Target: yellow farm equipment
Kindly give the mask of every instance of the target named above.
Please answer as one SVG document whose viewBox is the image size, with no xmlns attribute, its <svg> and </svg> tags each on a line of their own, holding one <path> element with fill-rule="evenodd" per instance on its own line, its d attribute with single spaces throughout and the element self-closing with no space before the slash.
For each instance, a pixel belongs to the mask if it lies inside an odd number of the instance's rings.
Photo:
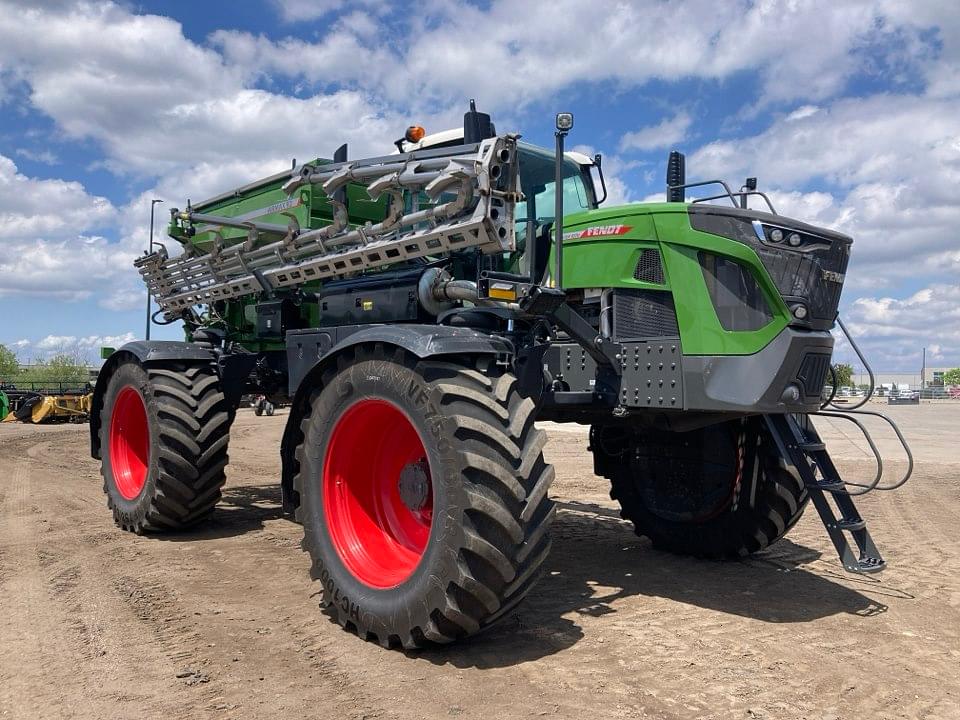
<svg viewBox="0 0 960 720">
<path fill-rule="evenodd" d="M 92 393 L 80 394 L 57 394 L 45 395 L 37 393 L 29 397 L 23 398 L 16 408 L 11 411 L 3 418 L 1 422 L 11 422 L 18 421 L 36 424 L 59 422 L 88 422 L 92 398 Z"/>
</svg>

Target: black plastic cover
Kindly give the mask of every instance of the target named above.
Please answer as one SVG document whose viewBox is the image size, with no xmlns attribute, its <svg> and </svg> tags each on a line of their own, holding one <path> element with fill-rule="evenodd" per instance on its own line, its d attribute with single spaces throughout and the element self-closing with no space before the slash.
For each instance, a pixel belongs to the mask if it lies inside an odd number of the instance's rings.
<svg viewBox="0 0 960 720">
<path fill-rule="evenodd" d="M 698 255 L 707 289 L 722 327 L 728 331 L 753 331 L 764 327 L 772 321 L 773 315 L 760 287 L 750 270 L 734 260 L 709 253 L 701 252 Z"/>
<path fill-rule="evenodd" d="M 379 273 L 352 279 L 325 284 L 318 296 L 321 326 L 326 327 L 342 325 L 413 321 L 419 318 L 419 305 L 417 287 L 423 268 Z"/>
</svg>

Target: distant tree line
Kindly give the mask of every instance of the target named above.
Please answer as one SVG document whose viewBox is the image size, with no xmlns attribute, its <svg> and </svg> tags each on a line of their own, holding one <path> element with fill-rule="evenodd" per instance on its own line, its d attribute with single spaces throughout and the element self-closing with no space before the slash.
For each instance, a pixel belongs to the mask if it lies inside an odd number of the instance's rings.
<svg viewBox="0 0 960 720">
<path fill-rule="evenodd" d="M 32 385 L 83 385 L 89 381 L 89 371 L 86 357 L 79 351 L 69 352 L 62 350 L 47 358 L 37 358 L 32 363 L 21 365 L 15 353 L 0 343 L 0 384 L 14 385 L 28 387 Z"/>
<path fill-rule="evenodd" d="M 836 387 L 847 387 L 852 386 L 852 381 L 854 370 L 850 364 L 842 363 L 834 366 L 834 370 L 836 374 Z"/>
</svg>

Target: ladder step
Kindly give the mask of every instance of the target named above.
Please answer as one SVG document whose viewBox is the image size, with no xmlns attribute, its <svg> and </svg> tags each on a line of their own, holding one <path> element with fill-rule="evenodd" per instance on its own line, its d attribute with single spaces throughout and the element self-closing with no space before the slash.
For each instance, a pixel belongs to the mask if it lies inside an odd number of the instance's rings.
<svg viewBox="0 0 960 720">
<path fill-rule="evenodd" d="M 876 557 L 861 557 L 857 564 L 855 572 L 868 573 L 874 573 L 882 571 L 885 567 L 886 563 L 882 558 Z"/>
<path fill-rule="evenodd" d="M 808 453 L 823 451 L 827 448 L 824 442 L 805 442 L 799 444 L 798 447 L 802 450 Z"/>
<path fill-rule="evenodd" d="M 812 490 L 815 489 L 827 492 L 835 492 L 844 491 L 846 488 L 845 483 L 841 481 L 824 481 L 820 482 L 805 483 L 805 487 Z"/>
<path fill-rule="evenodd" d="M 841 530 L 852 531 L 861 530 L 866 527 L 866 521 L 862 519 L 856 519 L 840 518 L 834 526 Z"/>
</svg>

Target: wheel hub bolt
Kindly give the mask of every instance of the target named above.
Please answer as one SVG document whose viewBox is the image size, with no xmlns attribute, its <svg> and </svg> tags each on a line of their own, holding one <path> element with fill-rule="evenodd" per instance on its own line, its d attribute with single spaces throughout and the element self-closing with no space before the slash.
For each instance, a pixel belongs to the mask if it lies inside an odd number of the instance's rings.
<svg viewBox="0 0 960 720">
<path fill-rule="evenodd" d="M 411 512 L 421 511 L 428 503 L 430 492 L 429 468 L 426 458 L 404 465 L 400 473 L 398 486 L 401 500 Z"/>
</svg>

